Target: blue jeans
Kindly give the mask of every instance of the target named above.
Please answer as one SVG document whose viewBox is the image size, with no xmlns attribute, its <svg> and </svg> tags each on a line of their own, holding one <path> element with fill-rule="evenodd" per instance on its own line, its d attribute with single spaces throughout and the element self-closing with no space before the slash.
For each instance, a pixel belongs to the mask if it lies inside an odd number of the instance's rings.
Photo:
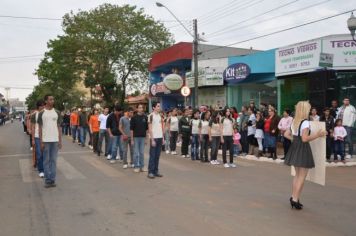
<svg viewBox="0 0 356 236">
<path fill-rule="evenodd" d="M 110 138 L 111 152 L 111 160 L 115 160 L 117 156 L 117 151 L 119 148 L 119 154 L 121 161 L 123 158 L 123 154 L 121 144 L 121 135 L 117 136 L 112 136 L 114 137 Z"/>
<path fill-rule="evenodd" d="M 39 173 L 43 173 L 44 172 L 43 159 L 43 153 L 41 149 L 40 142 L 40 138 L 35 138 L 35 146 L 36 156 L 36 160 L 37 164 L 36 162 L 37 168 Z"/>
<path fill-rule="evenodd" d="M 80 143 L 83 145 L 85 145 L 86 141 L 86 134 L 89 133 L 89 128 L 87 127 L 80 127 Z"/>
<path fill-rule="evenodd" d="M 135 168 L 143 168 L 144 166 L 144 154 L 145 142 L 145 138 L 143 137 L 134 137 L 134 162 Z"/>
<path fill-rule="evenodd" d="M 265 141 L 264 146 L 264 148 L 276 148 L 276 137 L 272 135 L 269 133 L 265 132 L 264 141 Z"/>
<path fill-rule="evenodd" d="M 78 126 L 74 125 L 72 127 L 71 125 L 72 132 L 72 136 L 74 142 L 77 138 L 77 134 Z"/>
<path fill-rule="evenodd" d="M 191 159 L 193 160 L 197 160 L 201 159 L 199 157 L 199 134 L 192 134 L 191 152 Z"/>
<path fill-rule="evenodd" d="M 235 144 L 233 144 L 234 151 L 233 149 L 234 153 L 234 156 L 238 156 L 240 151 L 239 149 L 239 145 Z"/>
<path fill-rule="evenodd" d="M 121 142 L 123 157 L 122 155 L 124 163 L 124 164 L 128 164 L 127 158 L 129 149 L 130 151 L 130 164 L 132 164 L 134 163 L 133 156 L 134 155 L 133 146 L 131 143 L 131 137 L 128 137 L 128 139 L 124 141 L 124 140 L 119 141 Z"/>
<path fill-rule="evenodd" d="M 108 132 L 106 129 L 100 129 L 99 133 L 99 137 L 98 146 L 97 148 L 98 152 L 102 153 L 102 143 L 105 138 L 105 156 L 106 156 L 111 153 L 110 146 L 110 140 L 109 142 L 110 138 Z"/>
<path fill-rule="evenodd" d="M 48 183 L 54 183 L 56 178 L 56 164 L 58 153 L 58 142 L 44 142 L 43 159 L 44 166 L 45 182 Z"/>
<path fill-rule="evenodd" d="M 149 154 L 150 154 L 149 160 L 149 164 L 148 169 L 149 174 L 157 175 L 159 172 L 159 160 L 161 152 L 163 140 L 162 138 L 156 138 L 158 139 L 154 139 L 156 144 L 153 148 L 152 143 L 151 141 Z"/>
<path fill-rule="evenodd" d="M 337 160 L 337 155 L 340 155 L 341 156 L 341 160 L 344 160 L 345 156 L 344 147 L 344 141 L 339 140 L 335 140 L 337 141 L 334 141 L 334 160 Z"/>
<path fill-rule="evenodd" d="M 346 129 L 347 135 L 348 136 L 346 136 L 344 141 L 345 145 L 348 144 L 348 150 L 349 156 L 350 154 L 352 158 L 353 153 L 353 149 L 352 134 L 352 127 L 346 126 L 343 127 Z"/>
</svg>

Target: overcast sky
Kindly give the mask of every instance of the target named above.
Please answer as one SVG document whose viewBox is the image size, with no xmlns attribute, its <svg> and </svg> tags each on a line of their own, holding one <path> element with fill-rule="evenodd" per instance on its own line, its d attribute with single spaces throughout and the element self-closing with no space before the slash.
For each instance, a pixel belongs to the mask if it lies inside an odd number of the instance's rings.
<svg viewBox="0 0 356 236">
<path fill-rule="evenodd" d="M 188 28 L 192 28 L 192 19 L 197 18 L 198 22 L 199 33 L 204 34 L 203 38 L 210 44 L 225 45 L 293 26 L 356 8 L 355 0 L 238 0 L 221 0 L 217 1 L 207 0 L 161 0 Z M 39 82 L 33 74 L 40 60 L 41 56 L 46 50 L 47 41 L 54 38 L 62 33 L 61 26 L 61 21 L 50 21 L 17 19 L 0 17 L 0 93 L 6 94 L 2 86 L 10 86 L 26 88 L 31 88 Z M 176 22 L 166 9 L 156 7 L 154 0 L 118 0 L 114 1 L 88 0 L 0 0 L 0 15 L 60 18 L 69 11 L 88 10 L 104 3 L 123 4 L 131 4 L 144 8 L 146 13 L 158 20 L 162 20 L 174 35 L 176 42 L 192 40 L 191 36 Z M 235 45 L 237 47 L 253 48 L 264 50 L 275 48 L 302 41 L 332 34 L 349 33 L 346 23 L 351 14 L 347 14 L 335 18 L 279 34 Z M 12 89 L 9 97 L 24 100 L 31 91 L 30 89 Z M 23 58 L 10 58 L 8 57 L 34 56 Z"/>
</svg>

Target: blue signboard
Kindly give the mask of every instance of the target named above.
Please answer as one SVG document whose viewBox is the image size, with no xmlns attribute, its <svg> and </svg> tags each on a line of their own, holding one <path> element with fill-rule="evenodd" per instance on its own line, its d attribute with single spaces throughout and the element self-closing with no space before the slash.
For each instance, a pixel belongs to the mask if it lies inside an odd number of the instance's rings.
<svg viewBox="0 0 356 236">
<path fill-rule="evenodd" d="M 224 72 L 223 73 L 223 77 L 226 82 L 230 84 L 233 84 L 238 83 L 242 81 L 248 77 L 250 75 L 251 71 L 250 67 L 247 64 L 243 63 L 235 63 L 237 64 L 233 64 L 226 68 Z"/>
</svg>

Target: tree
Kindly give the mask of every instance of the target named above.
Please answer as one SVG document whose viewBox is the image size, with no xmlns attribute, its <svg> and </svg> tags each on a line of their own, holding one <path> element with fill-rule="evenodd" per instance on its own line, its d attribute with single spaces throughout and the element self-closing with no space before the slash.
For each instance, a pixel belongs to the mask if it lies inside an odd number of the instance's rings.
<svg viewBox="0 0 356 236">
<path fill-rule="evenodd" d="M 75 56 L 75 63 L 83 73 L 84 81 L 86 86 L 91 88 L 100 83 L 105 100 L 116 100 L 113 96 L 120 95 L 119 103 L 123 104 L 128 91 L 139 89 L 147 89 L 148 71 L 148 63 L 153 53 L 158 51 L 171 45 L 172 41 L 171 35 L 163 25 L 144 13 L 143 9 L 136 9 L 136 7 L 127 5 L 119 6 L 108 4 L 104 4 L 90 11 L 81 11 L 76 14 L 72 12 L 64 16 L 63 23 L 63 29 L 68 40 L 75 43 L 74 51 L 70 54 Z"/>
</svg>

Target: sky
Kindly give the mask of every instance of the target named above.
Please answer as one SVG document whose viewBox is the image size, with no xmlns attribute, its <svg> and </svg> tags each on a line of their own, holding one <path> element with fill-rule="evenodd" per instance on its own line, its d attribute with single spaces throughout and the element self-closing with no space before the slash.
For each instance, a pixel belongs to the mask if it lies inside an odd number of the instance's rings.
<svg viewBox="0 0 356 236">
<path fill-rule="evenodd" d="M 144 8 L 146 13 L 163 22 L 173 35 L 176 42 L 185 41 L 192 41 L 192 37 L 180 26 L 166 9 L 157 7 L 154 0 L 119 0 L 113 1 L 84 0 L 0 0 L 0 93 L 6 95 L 4 87 L 11 87 L 9 97 L 24 100 L 31 92 L 34 86 L 39 83 L 34 73 L 43 55 L 47 49 L 47 42 L 62 34 L 61 20 L 31 20 L 2 17 L 9 16 L 43 17 L 60 19 L 65 14 L 71 11 L 90 10 L 104 3 L 135 5 L 140 8 Z M 197 18 L 199 35 L 209 44 L 218 45 L 225 45 L 250 39 L 259 36 L 350 10 L 355 9 L 356 5 L 354 0 L 222 0 L 218 1 L 206 0 L 159 0 L 163 4 L 173 12 L 189 30 L 192 30 L 192 20 Z M 235 44 L 234 47 L 266 50 L 332 34 L 349 34 L 346 22 L 350 15 L 349 13 L 344 15 L 296 29 L 266 37 L 242 43 Z"/>
</svg>

